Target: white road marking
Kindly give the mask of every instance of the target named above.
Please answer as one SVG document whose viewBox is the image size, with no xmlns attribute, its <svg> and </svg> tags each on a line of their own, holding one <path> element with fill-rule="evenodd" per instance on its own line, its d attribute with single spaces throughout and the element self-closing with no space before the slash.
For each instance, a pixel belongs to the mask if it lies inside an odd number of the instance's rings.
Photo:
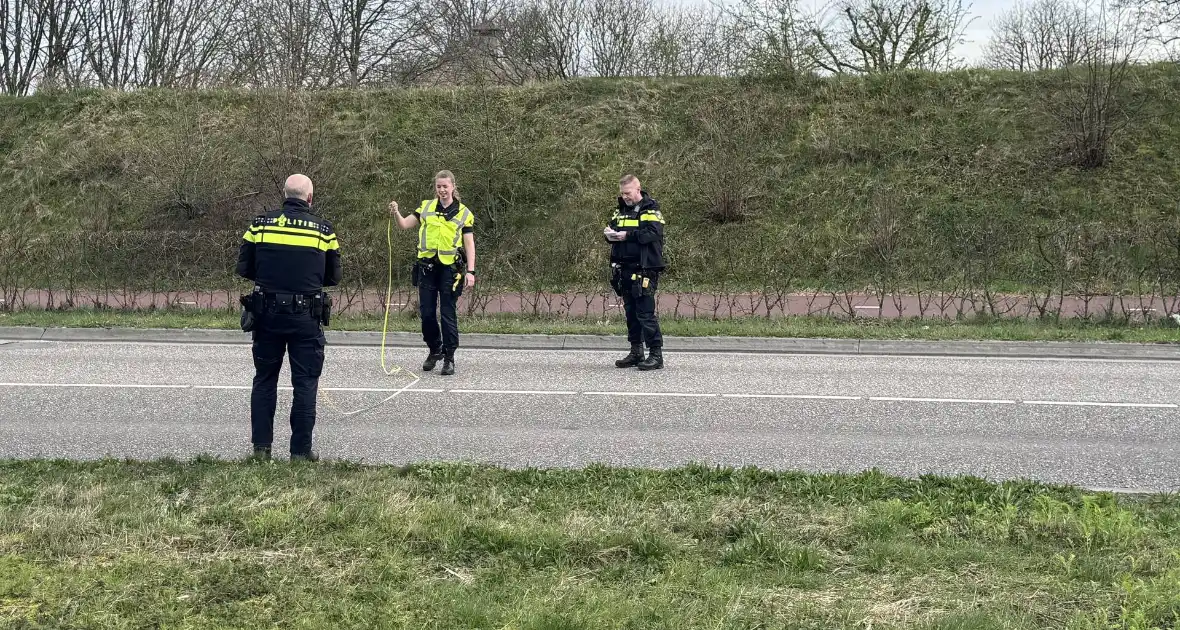
<svg viewBox="0 0 1180 630">
<path fill-rule="evenodd" d="M 103 388 L 126 389 L 187 389 L 193 387 L 189 385 L 165 384 L 124 384 L 114 383 L 110 384 L 98 383 L 0 383 L 1 387 L 68 388 Z"/>
<path fill-rule="evenodd" d="M 968 404 L 1020 404 L 1046 406 L 1080 406 L 1177 409 L 1180 405 L 1173 403 L 1031 400 L 913 397 L 824 395 L 814 394 L 669 392 L 635 391 L 605 391 L 539 390 L 440 388 L 321 387 L 319 391 L 367 393 L 437 393 L 506 395 L 640 397 L 673 397 L 804 400 L 864 400 L 878 402 L 906 402 Z M 142 384 L 132 383 L 56 383 L 34 382 L 0 382 L 0 387 L 21 388 L 93 388 L 112 389 L 225 390 L 250 391 L 251 385 Z M 277 390 L 292 391 L 293 387 L 280 385 Z"/>
<path fill-rule="evenodd" d="M 208 390 L 243 390 L 248 391 L 253 388 L 249 385 L 200 385 L 166 384 L 72 383 L 50 383 L 11 382 L 0 383 L 0 387 L 57 388 L 102 388 L 125 389 L 185 389 Z M 447 390 L 436 388 L 407 389 L 389 388 L 331 387 L 321 387 L 320 391 L 355 392 L 388 393 L 402 391 L 406 393 L 441 393 Z M 277 390 L 291 391 L 293 387 L 280 385 Z"/>
<path fill-rule="evenodd" d="M 869 397 L 869 400 L 876 401 L 911 402 L 960 403 L 991 404 L 1015 404 L 1016 400 L 990 399 L 968 399 L 946 398 L 897 397 Z"/>
<path fill-rule="evenodd" d="M 579 392 L 574 391 L 552 390 L 505 390 L 483 389 L 450 389 L 450 393 L 492 394 L 515 394 L 538 395 L 575 395 Z"/>
<path fill-rule="evenodd" d="M 666 397 L 718 397 L 720 394 L 712 393 L 698 393 L 676 392 L 625 392 L 621 391 L 615 392 L 610 392 L 594 391 L 592 392 L 583 392 L 583 395 L 600 396 L 643 396 Z"/>
<path fill-rule="evenodd" d="M 404 390 L 400 388 L 373 388 L 351 387 L 321 387 L 320 390 L 325 391 L 354 392 L 388 393 L 400 391 L 407 393 L 413 392 L 434 393 L 443 393 L 445 390 L 438 388 L 424 388 L 420 389 L 414 388 L 405 388 Z"/>
<path fill-rule="evenodd" d="M 822 395 L 794 394 L 732 394 L 726 393 L 721 396 L 728 398 L 758 398 L 781 399 L 812 399 L 835 400 L 860 400 L 864 397 L 854 396 Z"/>
<path fill-rule="evenodd" d="M 1025 400 L 1023 404 L 1036 405 L 1053 405 L 1076 406 L 1128 407 L 1161 408 L 1177 408 L 1177 404 L 1163 403 L 1144 403 L 1122 402 L 1080 401 L 1053 401 Z"/>
</svg>

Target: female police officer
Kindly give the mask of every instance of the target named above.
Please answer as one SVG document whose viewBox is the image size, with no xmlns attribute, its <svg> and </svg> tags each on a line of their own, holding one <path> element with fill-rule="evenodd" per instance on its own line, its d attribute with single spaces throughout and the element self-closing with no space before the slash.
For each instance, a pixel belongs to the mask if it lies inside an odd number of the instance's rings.
<svg viewBox="0 0 1180 630">
<path fill-rule="evenodd" d="M 474 214 L 460 201 L 453 173 L 444 169 L 435 175 L 435 198 L 423 200 L 410 216 L 401 216 L 396 200 L 390 203 L 389 212 L 401 230 L 418 227 L 417 258 L 413 272 L 414 283 L 418 286 L 423 339 L 429 348 L 429 354 L 422 367 L 424 371 L 431 371 L 439 359 L 444 359 L 442 375 L 454 375 L 454 352 L 459 344 L 456 305 L 464 287 L 473 287 L 475 280 L 475 248 L 473 232 Z M 441 333 L 439 322 L 441 313 Z"/>
</svg>

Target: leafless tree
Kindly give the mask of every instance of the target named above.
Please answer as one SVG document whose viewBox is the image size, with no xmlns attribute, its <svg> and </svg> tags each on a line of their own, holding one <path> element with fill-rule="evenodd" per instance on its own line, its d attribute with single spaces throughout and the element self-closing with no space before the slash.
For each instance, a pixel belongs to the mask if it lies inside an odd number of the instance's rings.
<svg viewBox="0 0 1180 630">
<path fill-rule="evenodd" d="M 686 9 L 678 8 L 666 8 L 653 11 L 647 30 L 641 35 L 642 46 L 638 56 L 639 73 L 653 76 L 692 76 L 733 74 L 736 64 L 731 64 L 726 52 L 732 43 L 726 38 L 725 27 L 727 23 L 725 13 L 715 8 L 691 7 Z"/>
<path fill-rule="evenodd" d="M 512 7 L 511 15 L 505 22 L 504 45 L 502 49 L 505 63 L 516 70 L 517 77 L 541 80 L 561 80 L 574 78 L 584 74 L 585 44 L 587 32 L 588 9 L 587 0 L 534 0 L 520 3 Z"/>
<path fill-rule="evenodd" d="M 910 68 L 941 70 L 957 66 L 954 54 L 970 19 L 962 0 L 835 0 L 834 11 L 805 16 L 799 0 L 711 0 L 712 5 L 675 5 L 648 0 L 203 0 L 0 0 L 0 91 L 24 95 L 34 90 L 87 85 L 117 89 L 217 86 L 308 88 L 454 83 L 489 80 L 499 83 L 562 80 L 588 75 L 607 77 L 885 72 Z M 1088 35 L 1081 30 L 1087 11 L 1069 0 L 1024 0 L 992 24 L 997 35 L 987 48 L 990 66 L 1021 70 L 1056 68 L 1084 62 Z M 1180 29 L 1180 0 L 1108 0 L 1126 3 L 1157 22 L 1173 20 Z"/>
<path fill-rule="evenodd" d="M 1084 58 L 1086 45 L 1092 39 L 1085 29 L 1091 24 L 1083 7 L 1069 0 L 1021 0 L 1017 5 L 997 17 L 992 26 L 993 36 L 986 48 L 985 58 L 991 67 L 1021 71 L 1045 70 L 1075 64 Z"/>
<path fill-rule="evenodd" d="M 43 59 L 43 50 L 47 33 L 46 23 L 49 11 L 49 3 L 44 0 L 0 0 L 0 71 L 5 94 L 26 95 L 34 83 Z"/>
<path fill-rule="evenodd" d="M 327 43 L 334 62 L 330 64 L 338 73 L 333 83 L 355 88 L 362 85 L 387 82 L 401 83 L 405 78 L 413 76 L 422 59 L 422 37 L 426 32 L 429 4 L 419 0 L 318 0 L 328 27 Z"/>
<path fill-rule="evenodd" d="M 206 84 L 207 75 L 217 57 L 227 51 L 229 20 L 237 7 L 244 4 L 239 0 L 147 0 L 143 25 L 143 55 L 140 85 L 147 87 L 182 87 L 197 88 Z"/>
<path fill-rule="evenodd" d="M 1112 7 L 1127 11 L 1133 11 L 1138 15 L 1141 26 L 1144 30 L 1148 47 L 1144 56 L 1175 61 L 1180 60 L 1180 51 L 1176 50 L 1180 42 L 1180 0 L 1115 0 Z"/>
<path fill-rule="evenodd" d="M 235 27 L 230 33 L 233 43 L 228 80 L 230 84 L 251 87 L 279 87 L 288 89 L 317 88 L 330 84 L 325 67 L 330 65 L 326 43 L 327 21 L 317 0 L 252 0 L 242 6 L 233 20 Z"/>
<path fill-rule="evenodd" d="M 742 72 L 762 74 L 805 74 L 814 69 L 818 50 L 797 0 L 741 0 L 735 3 L 714 0 L 727 17 L 726 32 L 729 55 L 728 63 Z"/>
<path fill-rule="evenodd" d="M 589 65 L 594 75 L 605 77 L 617 77 L 632 74 L 638 64 L 640 38 L 649 25 L 652 12 L 651 0 L 589 0 L 588 43 Z"/>
<path fill-rule="evenodd" d="M 1180 0 L 1125 0 L 1111 5 L 1123 9 L 1131 9 L 1139 11 L 1144 17 L 1146 26 L 1170 25 L 1175 26 L 1180 25 Z"/>
<path fill-rule="evenodd" d="M 136 86 L 139 75 L 144 39 L 141 35 L 141 16 L 145 13 L 144 0 L 88 0 L 84 6 L 84 30 L 83 43 L 88 69 L 99 86 L 106 88 L 124 89 Z"/>
<path fill-rule="evenodd" d="M 501 32 L 510 17 L 510 7 L 507 0 L 442 0 L 424 9 L 422 57 L 425 63 L 420 72 L 433 77 L 432 82 L 462 83 L 471 80 L 495 80 L 502 71 Z"/>
<path fill-rule="evenodd" d="M 843 0 L 836 15 L 816 21 L 811 31 L 819 47 L 814 61 L 822 69 L 835 73 L 875 73 L 917 68 L 938 70 L 948 68 L 956 64 L 951 51 L 961 42 L 967 23 L 968 10 L 957 0 Z"/>
<path fill-rule="evenodd" d="M 944 71 L 962 68 L 966 66 L 966 59 L 957 55 L 958 47 L 965 42 L 965 32 L 978 17 L 971 14 L 971 4 L 964 5 L 962 0 L 935 0 L 935 28 L 944 35 L 941 42 L 919 58 L 919 62 L 916 67 L 927 70 Z"/>
<path fill-rule="evenodd" d="M 82 45 L 83 11 L 82 0 L 43 0 L 49 3 L 48 14 L 46 18 L 46 41 L 44 67 L 38 89 L 51 89 L 61 87 L 74 87 L 81 84 L 84 73 L 85 57 L 82 53 Z"/>
</svg>

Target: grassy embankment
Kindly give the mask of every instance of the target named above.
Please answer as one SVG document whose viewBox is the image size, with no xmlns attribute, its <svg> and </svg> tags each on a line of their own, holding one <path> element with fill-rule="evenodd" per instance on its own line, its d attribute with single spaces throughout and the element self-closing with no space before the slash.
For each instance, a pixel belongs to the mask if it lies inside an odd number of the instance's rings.
<svg viewBox="0 0 1180 630">
<path fill-rule="evenodd" d="M 1179 67 L 1163 64 L 1135 69 L 1127 85 L 1132 106 L 1114 137 L 1108 165 L 1085 171 L 1069 164 L 1070 136 L 1054 113 L 1066 111 L 1069 97 L 1056 75 L 981 71 L 808 79 L 789 84 L 725 79 L 586 80 L 499 90 L 330 91 L 290 94 L 233 91 L 42 94 L 27 98 L 0 98 L 0 232 L 0 253 L 6 262 L 0 287 L 190 289 L 238 286 L 231 275 L 237 240 L 252 214 L 277 202 L 277 186 L 290 171 L 307 172 L 316 180 L 316 209 L 335 222 L 345 255 L 347 288 L 384 289 L 387 264 L 384 207 L 394 197 L 407 209 L 430 193 L 431 174 L 442 167 L 456 171 L 463 198 L 477 213 L 480 283 L 490 291 L 603 289 L 606 247 L 599 232 L 613 205 L 619 173 L 635 170 L 663 204 L 668 223 L 666 291 L 760 290 L 772 293 L 818 287 L 835 291 L 936 289 L 957 292 L 1014 291 L 1037 295 L 1129 293 L 1176 295 L 1180 269 L 1180 224 L 1174 192 L 1180 189 Z M 398 284 L 406 285 L 414 235 L 397 233 L 394 244 Z"/>
</svg>

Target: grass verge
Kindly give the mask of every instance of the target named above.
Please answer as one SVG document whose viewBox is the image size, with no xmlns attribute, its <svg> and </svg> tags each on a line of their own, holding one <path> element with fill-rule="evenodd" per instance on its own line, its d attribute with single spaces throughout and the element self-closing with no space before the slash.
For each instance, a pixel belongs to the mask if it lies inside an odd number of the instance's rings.
<svg viewBox="0 0 1180 630">
<path fill-rule="evenodd" d="M 949 340 L 1032 340 L 1173 343 L 1180 341 L 1180 331 L 1171 320 L 1137 324 L 1075 320 L 1048 321 L 980 318 L 959 320 L 937 320 L 860 318 L 854 321 L 827 317 L 792 316 L 771 319 L 756 317 L 720 319 L 661 318 L 662 333 L 671 336 L 737 336 L 817 338 Z M 236 329 L 239 324 L 237 314 L 217 310 L 145 310 L 135 311 L 78 309 L 57 311 L 33 310 L 0 313 L 0 326 L 69 327 L 191 328 Z M 460 315 L 460 330 L 467 333 L 624 335 L 626 325 L 621 319 L 528 317 L 505 315 L 467 317 Z M 334 318 L 330 329 L 381 331 L 383 323 L 382 316 L 348 316 Z M 390 314 L 389 330 L 417 332 L 420 325 L 415 317 Z"/>
<path fill-rule="evenodd" d="M 855 475 L 817 475 L 696 467 L 659 471 L 591 467 L 582 470 L 522 471 L 459 465 L 423 465 L 405 468 L 332 464 L 247 464 L 199 459 L 189 462 L 118 462 L 0 461 L 0 624 L 8 628 L 72 627 L 511 628 L 527 629 L 684 628 L 1163 629 L 1180 622 L 1180 501 L 1174 497 L 1127 497 L 1021 482 L 994 484 L 971 478 L 898 479 L 871 471 Z"/>
</svg>

